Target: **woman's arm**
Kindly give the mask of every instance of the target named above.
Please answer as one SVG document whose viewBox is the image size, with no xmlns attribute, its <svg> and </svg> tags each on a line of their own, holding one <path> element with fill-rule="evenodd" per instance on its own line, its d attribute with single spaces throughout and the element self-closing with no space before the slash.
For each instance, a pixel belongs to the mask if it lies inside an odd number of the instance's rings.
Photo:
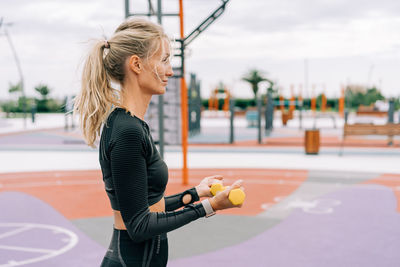
<svg viewBox="0 0 400 267">
<path fill-rule="evenodd" d="M 174 195 L 166 196 L 165 199 L 165 207 L 166 211 L 173 211 L 182 207 L 186 205 L 194 203 L 194 202 L 199 200 L 200 198 L 197 191 L 195 187 L 192 188 L 185 191 Z"/>
<path fill-rule="evenodd" d="M 211 185 L 215 183 L 221 183 L 223 176 L 221 175 L 215 175 L 209 176 L 204 178 L 197 186 L 180 193 L 173 195 L 165 197 L 165 206 L 167 211 L 172 211 L 177 209 L 185 205 L 194 203 L 194 202 L 199 200 L 202 197 L 212 197 L 210 190 Z"/>
<path fill-rule="evenodd" d="M 201 217 L 205 216 L 206 213 L 202 204 L 192 204 L 186 205 L 184 209 L 178 211 L 168 212 L 150 212 L 148 203 L 147 170 L 145 156 L 146 147 L 145 136 L 141 128 L 129 126 L 130 127 L 115 128 L 115 136 L 110 147 L 110 153 L 112 176 L 117 199 L 122 217 L 128 232 L 134 242 L 141 242 L 154 236 L 163 233 L 169 232 Z"/>
</svg>

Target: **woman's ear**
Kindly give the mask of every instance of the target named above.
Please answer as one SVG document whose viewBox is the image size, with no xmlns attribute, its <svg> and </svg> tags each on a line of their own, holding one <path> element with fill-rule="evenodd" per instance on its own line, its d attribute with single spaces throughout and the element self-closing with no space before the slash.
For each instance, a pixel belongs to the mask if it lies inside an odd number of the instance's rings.
<svg viewBox="0 0 400 267">
<path fill-rule="evenodd" d="M 136 55 L 132 55 L 129 59 L 129 69 L 136 73 L 136 74 L 140 74 L 143 68 L 142 62 L 140 58 Z"/>
</svg>

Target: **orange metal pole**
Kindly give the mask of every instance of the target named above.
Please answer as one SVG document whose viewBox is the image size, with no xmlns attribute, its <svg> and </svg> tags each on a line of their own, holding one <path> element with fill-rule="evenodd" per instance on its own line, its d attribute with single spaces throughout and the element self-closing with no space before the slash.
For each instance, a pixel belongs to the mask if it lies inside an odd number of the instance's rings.
<svg viewBox="0 0 400 267">
<path fill-rule="evenodd" d="M 303 89 L 301 83 L 299 86 L 299 90 L 298 101 L 300 104 L 300 106 L 303 100 L 302 93 L 302 91 Z"/>
<path fill-rule="evenodd" d="M 188 182 L 188 176 L 187 157 L 188 135 L 188 116 L 187 90 L 186 83 L 185 79 L 184 66 L 183 67 L 181 82 L 181 114 L 182 122 L 182 151 L 183 157 L 182 180 L 182 184 L 187 186 Z M 180 34 L 181 40 L 184 40 L 184 31 L 183 8 L 183 0 L 179 0 L 179 6 L 180 28 Z M 184 61 L 181 62 L 184 64 Z"/>
<path fill-rule="evenodd" d="M 292 113 L 295 109 L 295 100 L 294 89 L 294 85 L 291 85 L 291 96 L 289 110 Z"/>
<path fill-rule="evenodd" d="M 218 91 L 220 90 L 216 89 L 214 91 L 214 108 L 217 112 L 219 110 L 219 106 Z"/>
<path fill-rule="evenodd" d="M 342 86 L 341 91 L 341 95 L 339 99 L 339 113 L 340 117 L 342 117 L 343 119 L 344 115 L 344 105 L 345 101 L 343 100 L 345 100 L 344 93 L 345 95 L 344 90 L 344 89 Z"/>
<path fill-rule="evenodd" d="M 327 100 L 324 92 L 321 96 L 321 111 L 324 112 L 326 111 L 326 108 Z"/>
<path fill-rule="evenodd" d="M 227 89 L 224 89 L 225 95 L 223 109 L 225 112 L 229 111 L 229 93 Z"/>
<path fill-rule="evenodd" d="M 311 109 L 314 113 L 316 110 L 316 103 L 315 90 L 314 92 L 315 88 L 315 85 L 313 85 L 312 88 L 312 92 L 311 105 Z"/>
<path fill-rule="evenodd" d="M 213 91 L 212 89 L 211 94 L 209 100 L 209 110 L 213 110 L 215 109 L 214 105 L 215 99 L 214 101 L 215 95 L 214 89 Z"/>
<path fill-rule="evenodd" d="M 303 101 L 302 93 L 301 91 L 298 97 L 298 101 L 300 104 L 300 106 Z"/>
</svg>

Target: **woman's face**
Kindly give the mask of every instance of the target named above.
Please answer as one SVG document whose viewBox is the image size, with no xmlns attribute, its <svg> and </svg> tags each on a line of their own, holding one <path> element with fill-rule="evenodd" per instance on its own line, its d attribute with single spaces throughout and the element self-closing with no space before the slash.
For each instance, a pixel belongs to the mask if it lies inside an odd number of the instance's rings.
<svg viewBox="0 0 400 267">
<path fill-rule="evenodd" d="M 168 41 L 169 40 L 163 39 L 160 48 L 155 54 L 144 63 L 144 70 L 139 77 L 139 82 L 140 86 L 144 92 L 151 94 L 164 94 L 165 92 L 169 77 L 173 76 L 172 67 L 170 63 L 170 53 L 171 53 Z"/>
</svg>

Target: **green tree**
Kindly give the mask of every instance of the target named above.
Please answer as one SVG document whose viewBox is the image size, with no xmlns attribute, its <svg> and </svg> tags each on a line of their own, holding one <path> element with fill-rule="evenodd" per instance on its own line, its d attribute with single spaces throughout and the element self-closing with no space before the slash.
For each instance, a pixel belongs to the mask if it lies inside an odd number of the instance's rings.
<svg viewBox="0 0 400 267">
<path fill-rule="evenodd" d="M 40 84 L 35 87 L 35 89 L 41 96 L 43 101 L 44 100 L 47 99 L 48 96 L 50 92 L 50 88 L 46 85 L 42 84 Z"/>
<path fill-rule="evenodd" d="M 272 88 L 273 82 L 265 77 L 264 78 L 264 74 L 260 71 L 256 69 L 251 69 L 243 78 L 242 76 L 242 80 L 247 82 L 250 83 L 251 86 L 254 94 L 254 99 L 255 101 L 257 97 L 257 93 L 259 89 L 259 83 L 265 81 L 269 82 L 271 90 L 273 90 Z"/>
<path fill-rule="evenodd" d="M 21 83 L 17 83 L 15 84 L 11 84 L 10 83 L 8 92 L 9 90 L 10 95 L 18 97 L 18 98 L 13 101 L 7 102 L 4 106 L 3 104 L 2 108 L 7 115 L 5 116 L 9 117 L 9 113 L 14 112 L 21 112 L 26 111 L 26 98 L 23 93 L 23 88 Z"/>
<path fill-rule="evenodd" d="M 9 86 L 9 90 L 8 90 L 10 94 L 12 94 L 18 92 L 22 92 L 22 88 L 21 83 L 16 83 L 18 84 L 10 84 Z"/>
<path fill-rule="evenodd" d="M 398 97 L 396 98 L 395 99 L 395 110 L 399 110 L 400 108 L 400 98 Z"/>
<path fill-rule="evenodd" d="M 385 100 L 385 98 L 381 93 L 379 89 L 375 87 L 369 88 L 359 85 L 348 85 L 345 92 L 346 106 L 349 108 L 357 108 L 361 105 L 368 106 L 375 103 L 378 100 Z"/>
<path fill-rule="evenodd" d="M 41 98 L 40 99 L 36 99 L 37 111 L 40 112 L 48 112 L 50 111 L 48 103 L 49 102 L 48 97 L 50 93 L 50 89 L 47 85 L 41 84 L 40 84 L 35 87 L 35 91 L 39 93 Z"/>
<path fill-rule="evenodd" d="M 384 97 L 379 90 L 375 87 L 367 89 L 367 91 L 364 97 L 364 105 L 369 105 L 374 103 L 378 100 L 382 100 L 386 99 Z"/>
<path fill-rule="evenodd" d="M 8 101 L 1 103 L 1 107 L 2 111 L 6 113 L 6 118 L 8 118 L 10 117 L 10 113 L 15 112 L 16 112 L 18 108 L 16 102 L 14 101 Z"/>
</svg>

